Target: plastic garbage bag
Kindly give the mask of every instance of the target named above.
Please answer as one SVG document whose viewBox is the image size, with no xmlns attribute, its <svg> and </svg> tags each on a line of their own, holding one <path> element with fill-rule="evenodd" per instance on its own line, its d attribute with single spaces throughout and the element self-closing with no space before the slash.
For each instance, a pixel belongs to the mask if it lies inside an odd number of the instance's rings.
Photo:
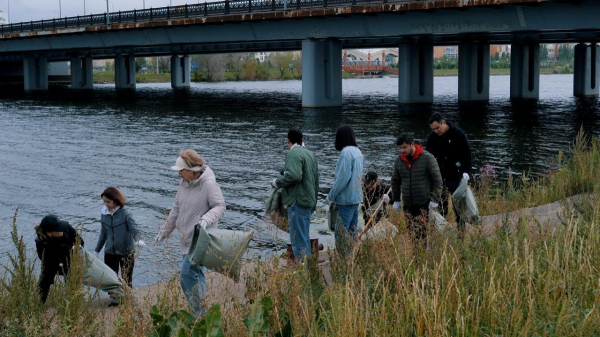
<svg viewBox="0 0 600 337">
<path fill-rule="evenodd" d="M 332 202 L 329 206 L 329 207 L 327 211 L 327 216 L 328 226 L 330 230 L 330 231 L 335 232 L 335 229 L 336 223 L 338 219 L 339 206 L 335 203 Z"/>
<path fill-rule="evenodd" d="M 441 214 L 437 209 L 429 207 L 429 211 L 428 220 L 430 226 L 435 228 L 439 231 L 443 230 L 448 223 L 446 219 Z"/>
<path fill-rule="evenodd" d="M 201 265 L 231 278 L 237 283 L 239 280 L 242 261 L 242 257 L 253 235 L 253 231 L 245 231 L 231 230 L 216 228 L 201 228 L 203 226 L 195 225 L 194 233 L 188 253 L 188 258 L 191 264 L 196 265 Z"/>
<path fill-rule="evenodd" d="M 282 198 L 281 194 L 282 190 L 281 188 L 277 188 L 270 186 L 265 197 L 265 212 L 267 216 L 269 216 L 277 228 L 286 232 L 289 232 L 289 225 L 287 217 L 287 211 L 282 202 Z"/>
<path fill-rule="evenodd" d="M 460 218 L 467 222 L 472 224 L 476 224 L 480 222 L 480 217 L 477 205 L 474 196 L 465 179 L 462 179 L 460 185 L 452 195 L 452 201 L 455 208 L 459 214 Z"/>
<path fill-rule="evenodd" d="M 115 272 L 102 261 L 84 249 L 80 249 L 81 254 L 83 254 L 83 260 L 87 269 L 86 273 L 83 279 L 83 283 L 106 292 L 109 294 L 113 302 L 120 303 L 125 294 L 122 281 Z"/>
</svg>

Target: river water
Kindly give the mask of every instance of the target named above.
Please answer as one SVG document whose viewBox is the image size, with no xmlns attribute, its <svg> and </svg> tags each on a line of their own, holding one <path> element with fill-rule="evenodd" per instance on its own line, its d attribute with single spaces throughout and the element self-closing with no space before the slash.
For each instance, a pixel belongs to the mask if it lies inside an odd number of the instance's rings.
<svg viewBox="0 0 600 337">
<path fill-rule="evenodd" d="M 177 231 L 169 246 L 152 244 L 152 240 L 164 218 L 163 211 L 171 208 L 179 178 L 170 168 L 181 149 L 196 149 L 215 173 L 227 203 L 227 212 L 221 222 L 222 227 L 255 230 L 248 256 L 265 256 L 280 252 L 287 239 L 286 234 L 265 223 L 263 213 L 263 198 L 270 180 L 277 176 L 284 163 L 287 130 L 291 127 L 300 127 L 305 135 L 306 145 L 317 156 L 321 177 L 319 210 L 333 179 L 334 168 L 339 154 L 333 147 L 335 130 L 342 124 L 352 124 L 365 159 L 365 170 L 374 170 L 388 180 L 394 158 L 398 153 L 394 138 L 403 131 L 414 131 L 417 141 L 424 142 L 429 132 L 427 120 L 431 112 L 439 111 L 466 131 L 472 147 L 475 171 L 485 165 L 493 165 L 500 174 L 529 172 L 533 175 L 541 175 L 551 168 L 559 150 L 566 151 L 581 127 L 591 134 L 599 134 L 599 105 L 598 98 L 580 99 L 572 97 L 572 75 L 541 75 L 539 101 L 519 102 L 509 100 L 509 76 L 492 76 L 489 103 L 457 103 L 457 77 L 435 77 L 434 104 L 404 105 L 397 103 L 397 79 L 389 78 L 343 80 L 343 107 L 328 109 L 306 109 L 301 107 L 301 81 L 260 82 L 193 83 L 190 90 L 172 91 L 169 84 L 139 84 L 136 92 L 115 92 L 113 85 L 98 85 L 91 92 L 75 92 L 59 88 L 33 95 L 8 91 L 0 92 L 0 203 L 2 211 L 0 215 L 0 262 L 6 265 L 8 253 L 14 251 L 9 232 L 15 210 L 19 207 L 17 224 L 31 255 L 35 255 L 33 225 L 48 213 L 54 213 L 82 229 L 87 250 L 93 250 L 99 234 L 99 220 L 102 203 L 99 194 L 110 184 L 119 187 L 127 197 L 127 205 L 138 223 L 147 244 L 136 261 L 134 287 L 155 283 L 177 269 L 165 261 L 179 255 Z M 332 236 L 317 220 L 310 231 L 327 245 L 331 245 Z"/>
</svg>

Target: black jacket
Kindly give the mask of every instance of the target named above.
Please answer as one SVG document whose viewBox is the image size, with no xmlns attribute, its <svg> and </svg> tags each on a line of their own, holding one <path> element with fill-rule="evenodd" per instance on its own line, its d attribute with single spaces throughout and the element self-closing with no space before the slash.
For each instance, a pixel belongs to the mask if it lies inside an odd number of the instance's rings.
<svg viewBox="0 0 600 337">
<path fill-rule="evenodd" d="M 56 238 L 37 236 L 35 240 L 37 252 L 38 256 L 42 262 L 41 275 L 39 285 L 42 301 L 45 302 L 50 287 L 54 280 L 55 274 L 63 275 L 67 275 L 70 265 L 70 256 L 72 249 L 76 243 L 79 236 L 74 228 L 69 224 L 62 237 Z M 80 244 L 83 248 L 84 241 L 80 238 Z"/>
<path fill-rule="evenodd" d="M 426 150 L 436 158 L 443 180 L 456 180 L 461 178 L 463 173 L 470 173 L 472 163 L 471 160 L 471 150 L 465 133 L 459 128 L 447 121 L 449 128 L 443 135 L 439 136 L 433 132 L 429 136 L 426 145 Z"/>
</svg>

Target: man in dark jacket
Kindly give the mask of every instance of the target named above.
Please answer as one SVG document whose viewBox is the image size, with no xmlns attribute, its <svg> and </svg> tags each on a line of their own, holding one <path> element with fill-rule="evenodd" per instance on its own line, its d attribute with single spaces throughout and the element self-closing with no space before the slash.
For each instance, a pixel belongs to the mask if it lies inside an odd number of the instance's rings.
<svg viewBox="0 0 600 337">
<path fill-rule="evenodd" d="M 77 241 L 83 247 L 84 243 L 75 230 L 68 222 L 59 220 L 55 215 L 48 215 L 42 219 L 41 223 L 36 228 L 36 232 L 37 236 L 35 240 L 37 252 L 38 256 L 42 262 L 41 273 L 39 284 L 39 289 L 42 302 L 46 301 L 49 292 L 50 286 L 54 283 L 54 279 L 57 274 L 66 277 L 69 270 L 72 250 Z"/>
<path fill-rule="evenodd" d="M 282 176 L 273 180 L 270 184 L 274 187 L 278 187 L 282 188 L 282 203 L 287 206 L 291 246 L 296 260 L 301 261 L 306 256 L 311 256 L 309 231 L 311 214 L 314 210 L 316 206 L 318 194 L 319 178 L 317 162 L 314 154 L 303 146 L 303 137 L 302 133 L 299 129 L 293 128 L 288 131 L 287 142 L 289 150 L 286 156 L 284 172 Z"/>
<path fill-rule="evenodd" d="M 445 216 L 448 211 L 448 201 L 451 195 L 458 187 L 462 179 L 469 180 L 469 175 L 471 168 L 471 150 L 466 136 L 464 132 L 450 122 L 445 120 L 440 113 L 433 113 L 429 119 L 429 124 L 432 131 L 427 140 L 426 149 L 429 152 L 436 158 L 444 184 L 444 192 L 441 201 L 441 214 Z M 461 219 L 459 213 L 455 207 L 454 209 L 459 231 L 461 237 L 464 235 L 465 225 Z"/>
<path fill-rule="evenodd" d="M 437 208 L 443 184 L 438 165 L 434 157 L 419 145 L 415 144 L 412 134 L 402 133 L 397 140 L 397 145 L 401 153 L 395 160 L 391 183 L 392 183 L 393 206 L 394 210 L 399 211 L 401 206 L 400 199 L 402 195 L 403 208 L 407 219 L 407 227 L 411 233 L 411 239 L 424 246 L 427 233 L 427 227 L 429 208 Z"/>
</svg>

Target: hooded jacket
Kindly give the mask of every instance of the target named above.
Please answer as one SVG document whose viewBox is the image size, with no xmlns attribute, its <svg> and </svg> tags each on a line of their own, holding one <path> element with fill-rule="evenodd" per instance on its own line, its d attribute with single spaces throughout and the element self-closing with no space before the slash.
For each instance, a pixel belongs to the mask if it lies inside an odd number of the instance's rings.
<svg viewBox="0 0 600 337">
<path fill-rule="evenodd" d="M 124 208 L 119 208 L 111 215 L 107 208 L 104 207 L 101 214 L 101 228 L 100 235 L 95 250 L 99 253 L 103 246 L 106 254 L 115 255 L 121 255 L 125 256 L 134 252 L 134 243 L 140 239 L 140 233 L 134 220 L 130 212 Z"/>
<path fill-rule="evenodd" d="M 446 121 L 449 128 L 444 134 L 440 136 L 432 132 L 427 139 L 426 150 L 432 154 L 436 158 L 443 180 L 457 180 L 461 179 L 463 173 L 470 173 L 471 167 L 471 150 L 466 135 L 460 128 L 456 127 L 453 123 Z"/>
<path fill-rule="evenodd" d="M 180 246 L 183 255 L 187 254 L 190 246 L 196 224 L 203 220 L 207 221 L 207 227 L 217 227 L 219 219 L 225 214 L 226 206 L 220 187 L 216 181 L 215 175 L 209 167 L 205 165 L 204 171 L 199 178 L 193 181 L 188 181 L 182 180 L 178 186 L 174 204 L 166 221 L 160 232 L 164 237 L 168 237 L 177 228 L 180 235 Z"/>
<path fill-rule="evenodd" d="M 411 160 L 402 154 L 396 158 L 394 165 L 391 182 L 392 186 L 393 201 L 400 201 L 400 196 L 402 193 L 402 200 L 404 207 L 421 207 L 425 206 L 431 201 L 440 203 L 440 195 L 443 184 L 438 165 L 434 157 L 419 145 L 415 145 L 415 151 Z"/>
</svg>

